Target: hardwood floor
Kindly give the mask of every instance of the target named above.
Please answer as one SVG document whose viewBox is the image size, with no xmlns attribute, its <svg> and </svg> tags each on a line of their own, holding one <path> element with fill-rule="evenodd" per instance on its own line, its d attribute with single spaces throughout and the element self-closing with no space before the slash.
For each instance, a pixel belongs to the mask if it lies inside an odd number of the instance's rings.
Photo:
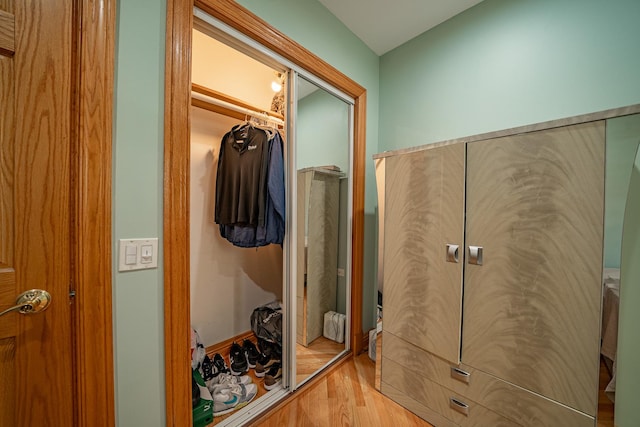
<svg viewBox="0 0 640 427">
<path fill-rule="evenodd" d="M 269 427 L 293 426 L 298 427 L 350 426 L 385 427 L 394 425 L 399 426 L 432 427 L 431 425 L 384 396 L 374 388 L 374 362 L 369 359 L 368 354 L 364 353 L 346 362 L 326 377 L 303 391 L 292 401 L 267 418 L 253 424 L 254 426 Z"/>
<path fill-rule="evenodd" d="M 601 357 L 600 368 L 599 384 L 598 407 L 598 416 L 597 427 L 614 427 L 614 405 L 606 395 L 604 392 L 605 387 L 611 379 L 611 375 Z"/>
<path fill-rule="evenodd" d="M 299 393 L 295 399 L 288 403 L 273 414 L 251 425 L 255 427 L 304 427 L 308 426 L 319 427 L 350 426 L 383 427 L 391 426 L 424 427 L 433 427 L 433 426 L 384 396 L 374 388 L 375 363 L 364 353 L 344 363 L 327 376 Z M 605 365 L 601 362 L 597 427 L 614 427 L 614 405 L 606 396 L 603 391 L 610 378 Z M 259 384 L 260 396 L 266 391 L 260 384 L 262 380 L 254 377 L 254 381 Z M 214 418 L 215 425 L 226 417 Z"/>
<path fill-rule="evenodd" d="M 296 380 L 298 383 L 305 379 L 310 375 L 314 373 L 337 355 L 344 350 L 344 344 L 337 343 L 324 337 L 320 337 L 316 339 L 307 347 L 297 344 L 296 349 L 297 371 Z M 217 352 L 224 355 L 227 365 L 229 364 L 228 355 L 228 349 L 233 341 L 238 342 L 242 342 L 241 338 L 235 337 L 233 340 L 223 343 L 222 347 L 213 347 L 208 349 L 208 353 L 211 358 Z M 265 379 L 256 377 L 254 370 L 251 368 L 247 374 L 258 387 L 258 392 L 254 400 L 256 400 L 268 393 L 263 384 Z M 233 411 L 232 413 L 214 417 L 214 420 L 211 426 L 218 424 L 233 415 Z M 255 342 L 255 337 L 251 336 L 247 333 L 245 337 Z"/>
<path fill-rule="evenodd" d="M 299 344 L 296 345 L 296 380 L 298 384 L 319 369 L 344 350 L 344 343 L 338 343 L 321 336 L 313 341 L 307 348 Z"/>
</svg>

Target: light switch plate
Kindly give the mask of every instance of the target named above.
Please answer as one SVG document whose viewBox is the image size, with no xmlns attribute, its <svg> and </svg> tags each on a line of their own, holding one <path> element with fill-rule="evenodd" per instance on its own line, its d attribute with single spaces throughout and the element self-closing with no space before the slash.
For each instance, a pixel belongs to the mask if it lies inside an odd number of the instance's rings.
<svg viewBox="0 0 640 427">
<path fill-rule="evenodd" d="M 119 271 L 128 271 L 144 269 L 150 269 L 157 268 L 158 256 L 158 238 L 143 238 L 139 239 L 119 239 Z M 135 263 L 130 263 L 131 259 L 127 260 L 127 247 L 129 247 L 129 259 L 132 255 L 131 245 L 135 247 Z"/>
</svg>

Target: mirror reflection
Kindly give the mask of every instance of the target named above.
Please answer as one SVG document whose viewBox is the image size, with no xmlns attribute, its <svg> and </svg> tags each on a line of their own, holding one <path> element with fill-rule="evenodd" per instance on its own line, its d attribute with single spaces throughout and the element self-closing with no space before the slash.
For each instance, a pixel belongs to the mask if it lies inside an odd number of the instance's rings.
<svg viewBox="0 0 640 427">
<path fill-rule="evenodd" d="M 348 239 L 349 137 L 349 105 L 325 90 L 298 76 L 296 84 L 297 92 L 296 136 L 297 194 L 297 271 L 296 284 L 297 306 L 296 331 L 296 384 L 302 383 L 345 349 L 347 319 Z"/>
<path fill-rule="evenodd" d="M 605 197 L 605 220 L 603 288 L 602 327 L 601 354 L 603 363 L 606 369 L 604 392 L 611 402 L 615 402 L 617 345 L 618 339 L 618 323 L 620 300 L 621 277 L 620 273 L 622 240 L 625 209 L 629 192 L 629 185 L 635 157 L 640 141 L 640 114 L 618 117 L 607 120 L 607 131 Z"/>
</svg>

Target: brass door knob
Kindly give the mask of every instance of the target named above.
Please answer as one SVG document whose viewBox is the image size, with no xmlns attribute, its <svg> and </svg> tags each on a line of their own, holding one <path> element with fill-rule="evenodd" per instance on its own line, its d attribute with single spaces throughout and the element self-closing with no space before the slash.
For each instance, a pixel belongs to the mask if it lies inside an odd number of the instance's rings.
<svg viewBox="0 0 640 427">
<path fill-rule="evenodd" d="M 47 291 L 39 289 L 31 289 L 33 290 L 26 291 L 19 295 L 14 306 L 0 312 L 0 316 L 7 314 L 14 311 L 17 311 L 22 314 L 35 314 L 44 311 L 49 305 L 51 301 L 51 296 Z"/>
</svg>

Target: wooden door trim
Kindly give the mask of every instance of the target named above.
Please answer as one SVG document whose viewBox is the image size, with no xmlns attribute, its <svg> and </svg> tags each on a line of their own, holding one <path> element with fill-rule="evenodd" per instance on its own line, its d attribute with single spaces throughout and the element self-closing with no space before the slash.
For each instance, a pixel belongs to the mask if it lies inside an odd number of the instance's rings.
<svg viewBox="0 0 640 427">
<path fill-rule="evenodd" d="M 366 89 L 232 0 L 176 0 L 167 0 L 165 80 L 164 207 L 164 242 L 165 378 L 167 426 L 186 425 L 193 415 L 187 398 L 190 394 L 189 349 L 190 301 L 189 278 L 190 258 L 188 241 L 189 229 L 189 185 L 191 58 L 191 37 L 193 25 L 193 6 L 196 6 L 304 69 L 313 70 L 315 74 L 355 99 L 354 112 L 354 146 L 351 296 L 351 327 L 349 332 L 351 348 L 356 355 L 362 351 L 362 330 L 365 166 L 366 144 Z"/>
<path fill-rule="evenodd" d="M 15 53 L 15 18 L 13 14 L 0 10 L 0 53 L 11 54 Z"/>
<path fill-rule="evenodd" d="M 116 0 L 77 0 L 75 4 L 76 10 L 75 43 L 73 68 L 75 93 L 72 129 L 73 133 L 71 160 L 72 228 L 72 273 L 75 296 L 74 308 L 75 370 L 75 420 L 77 426 L 115 426 L 112 307 L 112 241 L 111 218 L 112 192 L 112 133 L 113 109 Z"/>
</svg>

